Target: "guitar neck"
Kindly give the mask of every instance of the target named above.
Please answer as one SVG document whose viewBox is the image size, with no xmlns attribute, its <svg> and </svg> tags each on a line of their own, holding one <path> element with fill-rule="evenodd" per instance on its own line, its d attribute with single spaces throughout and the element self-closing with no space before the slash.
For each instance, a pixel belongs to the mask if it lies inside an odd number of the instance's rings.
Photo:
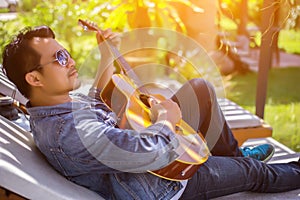
<svg viewBox="0 0 300 200">
<path fill-rule="evenodd" d="M 142 84 L 142 83 L 139 78 L 135 73 L 134 71 L 125 59 L 121 54 L 117 48 L 108 40 L 105 40 L 109 46 L 110 48 L 110 50 L 119 66 L 122 72 L 123 72 L 129 77 L 130 77 L 137 86 L 141 86 Z M 140 88 L 139 91 L 147 94 L 148 92 L 142 88 Z"/>
<path fill-rule="evenodd" d="M 111 53 L 112 53 L 120 67 L 122 71 L 126 74 L 127 74 L 132 70 L 131 67 L 125 59 L 118 50 L 110 41 L 106 40 L 106 41 L 110 48 Z"/>
</svg>

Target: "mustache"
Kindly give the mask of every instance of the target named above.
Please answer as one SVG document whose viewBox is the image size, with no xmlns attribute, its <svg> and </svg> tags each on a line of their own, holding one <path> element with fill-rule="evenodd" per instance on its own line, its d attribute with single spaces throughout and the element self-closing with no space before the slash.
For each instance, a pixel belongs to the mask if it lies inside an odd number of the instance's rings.
<svg viewBox="0 0 300 200">
<path fill-rule="evenodd" d="M 76 73 L 78 73 L 77 69 L 73 67 L 69 70 L 68 75 L 70 76 Z"/>
</svg>

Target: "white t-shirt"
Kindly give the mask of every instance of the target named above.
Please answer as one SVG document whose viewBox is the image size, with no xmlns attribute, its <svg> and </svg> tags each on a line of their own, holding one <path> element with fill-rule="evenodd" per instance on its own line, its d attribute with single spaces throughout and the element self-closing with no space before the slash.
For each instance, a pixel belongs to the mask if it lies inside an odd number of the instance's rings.
<svg viewBox="0 0 300 200">
<path fill-rule="evenodd" d="M 181 190 L 178 191 L 176 195 L 171 198 L 170 200 L 178 200 L 180 198 L 186 187 L 188 182 L 188 180 L 184 180 L 179 182 L 183 185 L 181 186 L 183 186 Z"/>
</svg>

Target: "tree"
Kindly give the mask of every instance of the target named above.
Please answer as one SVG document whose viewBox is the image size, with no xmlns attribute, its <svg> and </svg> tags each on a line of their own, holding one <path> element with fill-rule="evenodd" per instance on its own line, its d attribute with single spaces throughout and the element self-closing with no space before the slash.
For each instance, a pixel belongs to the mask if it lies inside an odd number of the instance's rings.
<svg viewBox="0 0 300 200">
<path fill-rule="evenodd" d="M 102 8 L 101 14 L 108 17 L 104 23 L 104 27 L 108 27 L 112 28 L 116 30 L 122 31 L 130 29 L 150 27 L 162 27 L 167 29 L 176 30 L 181 32 L 186 33 L 186 28 L 176 8 L 177 4 L 183 5 L 191 8 L 193 12 L 203 12 L 203 10 L 188 0 L 172 0 L 174 1 L 166 0 L 112 0 L 105 3 Z"/>
</svg>

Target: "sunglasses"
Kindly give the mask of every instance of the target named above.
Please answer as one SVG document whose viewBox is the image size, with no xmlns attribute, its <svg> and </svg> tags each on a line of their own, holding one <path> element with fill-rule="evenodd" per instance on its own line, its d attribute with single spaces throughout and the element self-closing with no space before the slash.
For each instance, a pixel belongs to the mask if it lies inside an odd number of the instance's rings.
<svg viewBox="0 0 300 200">
<path fill-rule="evenodd" d="M 29 71 L 31 72 L 35 70 L 41 69 L 44 66 L 57 61 L 62 67 L 66 67 L 68 65 L 70 57 L 71 57 L 69 53 L 66 49 L 61 49 L 57 51 L 56 51 L 55 55 L 55 59 L 52 61 L 44 64 L 40 64 L 35 67 Z"/>
</svg>

